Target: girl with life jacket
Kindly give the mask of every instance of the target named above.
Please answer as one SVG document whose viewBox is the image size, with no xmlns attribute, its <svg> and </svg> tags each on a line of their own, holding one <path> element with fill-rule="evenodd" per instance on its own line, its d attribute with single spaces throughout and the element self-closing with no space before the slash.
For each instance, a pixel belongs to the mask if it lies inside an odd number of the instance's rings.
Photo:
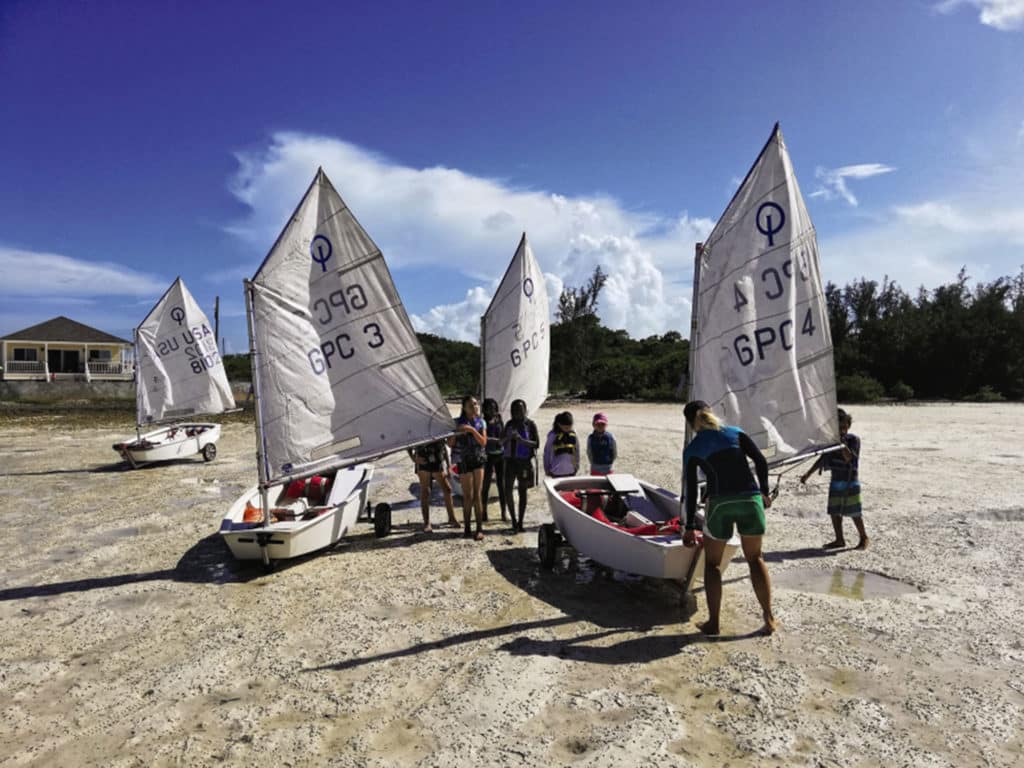
<svg viewBox="0 0 1024 768">
<path fill-rule="evenodd" d="M 613 465 L 617 457 L 617 444 L 611 432 L 607 430 L 608 418 L 604 413 L 598 412 L 593 419 L 593 432 L 588 436 L 587 445 L 587 455 L 590 462 L 590 474 L 595 475 L 607 475 L 612 473 Z"/>
<path fill-rule="evenodd" d="M 492 474 L 493 474 L 498 493 L 501 517 L 502 521 L 506 521 L 506 499 L 504 479 L 504 466 L 503 447 L 501 441 L 504 426 L 497 401 L 492 398 L 486 398 L 483 404 L 483 415 L 485 422 L 487 435 L 486 458 L 484 469 L 482 492 L 483 508 L 483 521 L 488 522 L 488 507 Z"/>
<path fill-rule="evenodd" d="M 523 523 L 527 502 L 527 490 L 534 484 L 534 457 L 539 444 L 539 434 L 535 423 L 527 417 L 525 400 L 515 399 L 510 406 L 510 420 L 506 423 L 501 436 L 504 457 L 505 495 L 512 521 L 512 533 L 523 532 Z M 513 504 L 512 488 L 518 483 L 518 515 Z"/>
<path fill-rule="evenodd" d="M 463 398 L 460 416 L 456 420 L 456 435 L 449 439 L 459 455 L 457 467 L 463 491 L 464 537 L 482 541 L 484 537 L 482 531 L 483 517 L 481 496 L 484 467 L 486 460 L 485 447 L 487 443 L 486 425 L 480 415 L 479 403 L 474 396 L 468 395 Z M 471 509 L 475 512 L 476 526 L 475 536 L 471 531 L 470 519 Z"/>
<path fill-rule="evenodd" d="M 560 413 L 555 417 L 552 429 L 548 434 L 544 454 L 544 467 L 546 475 L 554 477 L 566 477 L 576 475 L 579 468 L 579 449 L 577 436 L 573 429 L 573 416 L 568 410 Z"/>
</svg>

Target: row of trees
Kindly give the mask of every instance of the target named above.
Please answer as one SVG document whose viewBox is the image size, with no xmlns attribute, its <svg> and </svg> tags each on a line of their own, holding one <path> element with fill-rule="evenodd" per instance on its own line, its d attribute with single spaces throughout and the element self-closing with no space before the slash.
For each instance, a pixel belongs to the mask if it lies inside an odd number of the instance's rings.
<svg viewBox="0 0 1024 768">
<path fill-rule="evenodd" d="M 955 281 L 932 290 L 921 288 L 913 298 L 892 281 L 857 280 L 841 288 L 829 282 L 826 297 L 835 352 L 836 375 L 840 402 L 863 402 L 885 398 L 970 399 L 979 400 L 1024 399 L 1024 273 L 969 287 L 970 279 L 962 269 Z M 602 327 L 596 311 L 607 276 L 599 266 L 584 286 L 566 288 L 561 295 L 551 331 L 550 390 L 557 394 L 573 393 L 597 399 L 635 398 L 657 400 L 683 400 L 689 344 L 677 331 L 636 340 L 623 331 Z M 454 395 L 476 391 L 479 385 L 479 346 L 420 333 L 420 340 L 443 394 Z M 229 379 L 249 379 L 248 355 L 226 356 Z"/>
</svg>

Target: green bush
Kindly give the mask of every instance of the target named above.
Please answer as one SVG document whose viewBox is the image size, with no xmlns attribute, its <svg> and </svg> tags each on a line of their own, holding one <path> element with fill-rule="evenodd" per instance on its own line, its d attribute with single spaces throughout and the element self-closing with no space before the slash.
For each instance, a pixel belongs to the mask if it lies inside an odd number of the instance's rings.
<svg viewBox="0 0 1024 768">
<path fill-rule="evenodd" d="M 865 403 L 876 402 L 884 396 L 884 386 L 872 377 L 859 374 L 841 377 L 837 382 L 837 394 L 840 402 L 853 403 Z"/>
<path fill-rule="evenodd" d="M 902 402 L 906 402 L 914 397 L 914 392 L 913 388 L 902 381 L 899 381 L 891 387 L 889 394 L 898 401 Z"/>
<path fill-rule="evenodd" d="M 986 403 L 1001 402 L 1005 402 L 1005 397 L 991 386 L 984 385 L 975 393 L 965 399 L 974 402 Z"/>
</svg>

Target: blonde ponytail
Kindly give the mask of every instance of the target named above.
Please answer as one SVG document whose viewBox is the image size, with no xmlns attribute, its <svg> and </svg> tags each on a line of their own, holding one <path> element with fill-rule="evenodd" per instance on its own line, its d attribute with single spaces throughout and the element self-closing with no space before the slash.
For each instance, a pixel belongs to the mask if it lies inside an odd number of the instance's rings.
<svg viewBox="0 0 1024 768">
<path fill-rule="evenodd" d="M 709 429 L 717 431 L 721 429 L 722 425 L 719 419 L 711 410 L 706 409 L 702 409 L 696 414 L 695 421 L 695 428 L 697 431 L 705 429 Z"/>
</svg>

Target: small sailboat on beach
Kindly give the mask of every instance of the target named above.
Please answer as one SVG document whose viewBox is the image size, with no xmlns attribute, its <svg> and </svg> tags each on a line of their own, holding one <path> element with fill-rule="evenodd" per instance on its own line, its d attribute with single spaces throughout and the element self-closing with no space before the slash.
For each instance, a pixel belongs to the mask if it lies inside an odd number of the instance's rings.
<svg viewBox="0 0 1024 768">
<path fill-rule="evenodd" d="M 228 510 L 219 532 L 237 559 L 261 559 L 265 565 L 328 547 L 352 530 L 366 504 L 373 459 L 452 435 L 454 425 L 379 248 L 370 238 L 320 168 L 305 195 L 254 277 L 245 283 L 256 419 L 258 484 L 244 493 Z"/>
<path fill-rule="evenodd" d="M 481 389 L 483 398 L 492 398 L 497 402 L 501 413 L 508 419 L 512 400 L 523 399 L 528 413 L 533 414 L 542 406 L 548 395 L 550 356 L 549 304 L 544 276 L 524 232 L 512 259 L 488 307 L 480 321 Z M 462 495 L 457 473 L 454 469 L 450 477 L 454 493 Z"/>
<path fill-rule="evenodd" d="M 134 468 L 154 462 L 185 458 L 200 453 L 206 462 L 215 459 L 220 431 L 220 424 L 187 420 L 197 415 L 222 413 L 236 407 L 217 345 L 215 335 L 207 318 L 179 276 L 144 319 L 134 334 L 136 362 L 136 438 L 115 443 L 112 448 Z M 153 426 L 162 425 L 143 434 L 142 426 Z"/>
<path fill-rule="evenodd" d="M 706 242 L 698 246 L 694 270 L 689 370 L 689 397 L 706 400 L 726 423 L 739 426 L 753 438 L 773 467 L 802 460 L 835 446 L 838 441 L 832 347 L 815 235 L 778 125 Z M 537 545 L 542 562 L 551 565 L 563 541 L 598 563 L 617 570 L 675 580 L 688 590 L 701 569 L 702 547 L 684 548 L 679 534 L 680 496 L 630 476 L 612 475 L 605 478 L 577 477 L 544 481 L 554 523 L 542 526 Z M 722 562 L 724 569 L 740 545 L 736 536 L 728 542 Z"/>
</svg>

